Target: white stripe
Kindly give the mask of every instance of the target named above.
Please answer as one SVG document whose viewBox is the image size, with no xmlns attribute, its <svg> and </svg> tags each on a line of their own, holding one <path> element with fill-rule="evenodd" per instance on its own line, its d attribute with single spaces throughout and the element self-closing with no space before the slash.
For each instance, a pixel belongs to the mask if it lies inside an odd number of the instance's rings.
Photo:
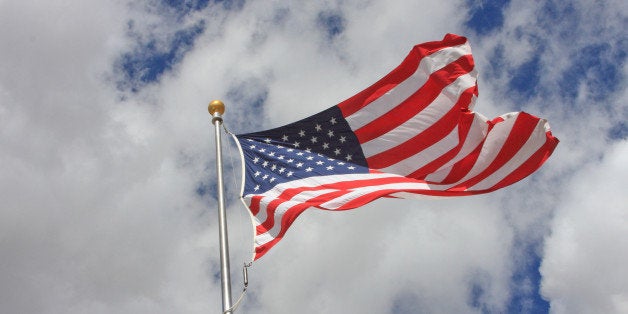
<svg viewBox="0 0 628 314">
<path fill-rule="evenodd" d="M 441 92 L 434 100 L 431 104 L 411 118 L 385 134 L 367 142 L 361 144 L 365 157 L 368 158 L 392 148 L 411 139 L 427 129 L 448 113 L 458 100 L 462 92 L 475 85 L 476 81 L 475 70 L 459 77 L 445 88 Z"/>
<path fill-rule="evenodd" d="M 264 234 L 255 235 L 254 237 L 255 247 L 258 247 L 263 245 L 273 240 L 275 237 L 271 235 L 268 233 L 262 233 Z"/>
<path fill-rule="evenodd" d="M 252 218 L 256 227 L 267 220 L 267 208 L 268 204 L 279 196 L 283 192 L 288 189 L 303 187 L 314 187 L 337 182 L 370 179 L 378 179 L 392 177 L 399 177 L 399 175 L 383 173 L 361 173 L 357 174 L 350 174 L 323 176 L 316 176 L 287 182 L 276 185 L 274 188 L 265 193 L 260 201 L 258 214 Z M 297 194 L 287 201 L 280 204 L 273 213 L 274 223 L 270 230 L 262 234 L 255 236 L 255 242 L 258 247 L 274 239 L 281 231 L 281 221 L 283 216 L 292 206 L 300 204 L 320 195 L 338 190 L 335 189 L 322 189 L 324 190 L 303 191 Z M 256 194 L 250 194 L 243 198 L 249 200 Z"/>
<path fill-rule="evenodd" d="M 335 189 L 324 189 L 320 190 L 315 190 L 303 191 L 295 195 L 288 200 L 286 200 L 279 204 L 275 210 L 274 215 L 274 221 L 276 222 L 280 219 L 284 212 L 294 205 L 297 205 L 305 202 L 311 199 L 327 193 L 338 191 Z M 277 199 L 265 197 L 262 199 L 267 201 L 262 205 L 260 201 L 260 210 L 255 218 L 258 218 L 258 222 L 256 222 L 256 226 L 264 223 L 267 219 L 267 212 L 268 204 L 272 201 Z"/>
<path fill-rule="evenodd" d="M 345 181 L 365 180 L 372 179 L 378 179 L 399 176 L 395 174 L 385 173 L 352 173 L 348 174 L 341 174 L 322 176 L 314 176 L 306 178 L 285 182 L 278 184 L 268 191 L 263 193 L 264 198 L 268 197 L 272 199 L 276 198 L 286 190 L 294 188 L 304 188 L 321 186 L 327 184 L 332 184 Z M 256 195 L 261 195 L 259 194 L 249 194 L 244 197 L 249 198 Z"/>
<path fill-rule="evenodd" d="M 339 208 L 351 201 L 362 196 L 385 189 L 418 191 L 429 190 L 429 186 L 427 184 L 419 182 L 400 182 L 381 185 L 360 187 L 320 205 L 321 208 L 332 210 Z M 275 213 L 275 222 L 272 228 L 266 232 L 255 236 L 255 242 L 257 246 L 263 245 L 273 240 L 281 231 L 281 220 L 284 214 L 296 205 L 297 205 L 310 199 L 304 199 L 306 200 L 294 201 L 287 201 L 281 204 L 277 209 Z M 323 193 L 310 194 L 313 198 L 321 194 L 324 194 L 334 190 L 327 190 Z M 405 181 L 406 178 L 399 176 L 395 176 Z"/>
<path fill-rule="evenodd" d="M 254 226 L 256 226 L 267 219 L 267 214 L 266 209 L 268 204 L 273 198 L 262 197 L 260 201 L 259 202 L 259 209 L 258 213 L 254 216 L 253 215 L 254 221 Z"/>
<path fill-rule="evenodd" d="M 297 201 L 287 201 L 282 203 L 275 209 L 274 216 L 274 224 L 266 233 L 271 235 L 274 238 L 280 233 L 282 224 L 281 221 L 284 214 L 294 206 L 301 204 Z"/>
<path fill-rule="evenodd" d="M 490 166 L 503 146 L 514 125 L 518 113 L 509 113 L 501 116 L 504 120 L 493 127 L 486 137 L 481 150 L 479 156 L 471 170 L 461 179 L 456 183 L 448 185 L 443 185 L 444 188 L 449 188 L 476 176 Z"/>
<path fill-rule="evenodd" d="M 459 144 L 458 129 L 454 128 L 447 136 L 425 149 L 416 154 L 388 167 L 381 169 L 381 171 L 386 172 L 395 173 L 404 176 L 408 175 L 431 162 L 454 148 Z"/>
<path fill-rule="evenodd" d="M 484 140 L 488 131 L 488 124 L 486 123 L 488 119 L 479 113 L 474 113 L 474 118 L 464 143 L 459 153 L 453 158 L 433 173 L 427 176 L 425 180 L 429 182 L 440 182 L 448 176 L 454 164 L 466 157 Z"/>
<path fill-rule="evenodd" d="M 526 161 L 540 148 L 546 143 L 545 123 L 544 119 L 540 119 L 532 133 L 526 142 L 515 155 L 498 170 L 493 173 L 483 180 L 473 186 L 468 188 L 467 190 L 482 190 L 490 188 L 501 181 L 508 175 L 514 171 Z"/>
<path fill-rule="evenodd" d="M 471 49 L 467 42 L 463 44 L 456 46 L 444 48 L 422 59 L 416 71 L 409 77 L 395 87 L 366 106 L 348 117 L 346 119 L 352 129 L 355 130 L 369 123 L 374 119 L 388 112 L 412 95 L 422 86 L 423 86 L 431 74 L 442 68 L 463 56 L 471 54 Z"/>
<path fill-rule="evenodd" d="M 335 189 L 323 189 L 325 190 L 303 191 L 295 195 L 289 200 L 283 202 L 277 206 L 273 214 L 274 222 L 271 228 L 263 234 L 264 235 L 260 240 L 256 240 L 257 245 L 262 245 L 272 240 L 281 232 L 282 220 L 284 214 L 294 206 L 301 204 L 320 195 L 336 191 Z M 254 221 L 256 227 L 264 223 L 267 219 L 267 205 L 275 199 L 273 198 L 264 197 L 260 203 L 260 209 Z M 257 243 L 261 241 L 263 243 Z"/>
</svg>

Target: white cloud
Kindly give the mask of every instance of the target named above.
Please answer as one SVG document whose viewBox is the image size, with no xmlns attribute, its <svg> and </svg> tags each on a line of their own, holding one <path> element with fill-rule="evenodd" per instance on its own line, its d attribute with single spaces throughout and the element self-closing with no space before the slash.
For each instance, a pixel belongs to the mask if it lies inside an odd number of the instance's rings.
<svg viewBox="0 0 628 314">
<path fill-rule="evenodd" d="M 552 233 L 545 244 L 545 257 L 541 270 L 544 277 L 542 287 L 543 295 L 552 300 L 551 307 L 553 313 L 623 313 L 628 311 L 628 275 L 625 265 L 628 255 L 628 214 L 627 210 L 628 198 L 624 190 L 628 180 L 627 158 L 628 154 L 628 142 L 623 141 L 612 145 L 602 160 L 590 164 L 578 174 L 568 186 L 562 202 L 556 212 L 552 225 Z"/>
<path fill-rule="evenodd" d="M 245 3 L 242 9 L 228 11 L 219 3 L 183 17 L 164 12 L 155 0 L 137 3 L 80 1 L 48 4 L 0 1 L 0 149 L 0 303 L 5 313 L 215 313 L 220 306 L 215 203 L 211 194 L 198 195 L 213 181 L 213 134 L 205 105 L 216 97 L 227 103 L 226 123 L 234 132 L 252 131 L 294 121 L 339 102 L 375 81 L 396 66 L 415 43 L 440 39 L 446 32 L 466 33 L 461 26 L 466 16 L 458 1 L 435 3 L 408 1 L 324 1 L 305 5 L 274 1 Z M 585 278 L 610 290 L 573 290 L 574 275 L 593 264 L 617 270 L 628 257 L 605 258 L 609 247 L 621 251 L 624 245 L 611 239 L 612 232 L 622 233 L 620 222 L 622 203 L 606 208 L 607 214 L 596 216 L 594 201 L 612 190 L 602 188 L 590 194 L 565 192 L 587 188 L 581 177 L 594 184 L 606 179 L 595 170 L 610 174 L 625 170 L 619 161 L 626 145 L 618 144 L 608 153 L 607 125 L 625 118 L 625 97 L 611 95 L 603 100 L 604 110 L 591 110 L 595 103 L 585 80 L 573 105 L 554 92 L 531 100 L 521 106 L 548 119 L 562 143 L 540 174 L 504 191 L 485 196 L 439 201 L 379 201 L 360 209 L 342 213 L 306 212 L 271 253 L 255 263 L 250 273 L 251 286 L 241 310 L 248 313 L 396 312 L 458 312 L 506 311 L 513 295 L 512 276 L 520 267 L 518 242 L 536 243 L 553 230 L 544 251 L 544 296 L 551 299 L 553 309 L 585 303 L 593 309 L 622 309 L 626 302 L 625 282 L 612 281 L 611 271 Z M 505 19 L 507 25 L 490 37 L 470 41 L 480 68 L 491 65 L 490 53 L 497 43 L 505 44 L 507 67 L 499 74 L 506 77 L 530 50 L 529 41 L 515 42 L 511 35 L 517 31 L 540 36 L 552 44 L 542 58 L 543 84 L 553 82 L 571 65 L 562 52 L 574 53 L 587 41 L 581 37 L 574 43 L 539 29 L 530 21 L 541 9 L 513 1 Z M 136 93 L 116 90 L 115 66 L 119 58 L 153 36 L 164 48 L 175 31 L 205 20 L 205 31 L 176 67 Z M 239 264 L 249 257 L 251 231 L 246 212 L 232 196 L 237 190 L 231 172 L 227 172 L 232 263 L 233 295 L 238 296 L 240 285 Z M 480 78 L 480 98 L 476 110 L 494 116 L 517 107 L 508 95 L 507 80 Z M 602 20 L 607 35 L 587 34 L 587 38 L 604 42 L 618 33 L 615 2 L 599 8 L 575 6 L 576 12 L 589 12 L 582 28 Z M 330 40 L 317 22 L 320 12 L 335 12 L 345 20 L 344 31 Z M 563 261 L 567 253 L 583 257 L 577 261 Z M 250 102 L 264 98 L 264 105 L 252 109 Z M 128 20 L 134 20 L 134 35 L 129 37 Z M 230 159 L 225 148 L 226 168 L 232 167 Z M 597 237 L 580 233 L 588 227 Z M 563 229 L 578 225 L 569 236 Z M 546 221 L 558 207 L 551 225 Z M 592 250 L 599 256 L 581 255 Z"/>
</svg>

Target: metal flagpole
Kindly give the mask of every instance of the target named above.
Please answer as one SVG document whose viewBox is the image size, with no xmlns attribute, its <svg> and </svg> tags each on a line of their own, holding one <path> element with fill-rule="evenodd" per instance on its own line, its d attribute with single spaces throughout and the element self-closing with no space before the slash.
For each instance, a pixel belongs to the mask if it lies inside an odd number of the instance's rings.
<svg viewBox="0 0 628 314">
<path fill-rule="evenodd" d="M 228 238 L 224 197 L 223 176 L 222 170 L 221 137 L 220 127 L 222 124 L 222 116 L 225 110 L 224 104 L 218 100 L 214 100 L 208 105 L 208 110 L 212 118 L 212 123 L 215 127 L 216 151 L 216 162 L 218 182 L 218 196 L 219 218 L 219 231 L 220 253 L 221 273 L 222 303 L 223 313 L 232 313 L 231 296 L 230 271 L 229 261 Z"/>
</svg>

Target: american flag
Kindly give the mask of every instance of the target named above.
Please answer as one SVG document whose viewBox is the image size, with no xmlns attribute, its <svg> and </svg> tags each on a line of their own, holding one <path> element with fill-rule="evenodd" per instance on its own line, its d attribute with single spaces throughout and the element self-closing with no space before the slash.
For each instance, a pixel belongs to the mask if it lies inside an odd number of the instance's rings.
<svg viewBox="0 0 628 314">
<path fill-rule="evenodd" d="M 477 96 L 477 75 L 467 38 L 448 33 L 443 40 L 416 45 L 403 62 L 389 74 L 365 90 L 343 102 L 324 111 L 294 123 L 266 131 L 237 135 L 245 166 L 242 198 L 251 211 L 255 228 L 254 260 L 262 256 L 281 239 L 294 220 L 306 209 L 345 210 L 358 207 L 381 197 L 411 198 L 423 196 L 460 196 L 490 192 L 517 182 L 538 169 L 551 154 L 559 141 L 552 135 L 547 121 L 524 112 L 508 113 L 491 120 L 472 110 Z"/>
</svg>

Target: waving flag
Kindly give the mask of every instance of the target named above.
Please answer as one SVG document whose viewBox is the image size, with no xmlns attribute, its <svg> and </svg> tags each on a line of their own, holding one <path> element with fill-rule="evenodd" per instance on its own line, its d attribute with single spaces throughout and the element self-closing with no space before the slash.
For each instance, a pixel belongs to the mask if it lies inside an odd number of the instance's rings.
<svg viewBox="0 0 628 314">
<path fill-rule="evenodd" d="M 294 123 L 266 131 L 237 135 L 245 166 L 242 198 L 251 211 L 255 228 L 255 259 L 260 258 L 281 239 L 294 220 L 306 209 L 345 210 L 358 207 L 381 197 L 409 198 L 423 196 L 460 196 L 490 192 L 517 182 L 538 169 L 551 154 L 559 141 L 552 135 L 547 121 L 523 112 L 509 113 L 491 120 L 472 111 L 477 95 L 477 75 L 467 38 L 448 33 L 443 40 L 417 45 L 397 68 L 370 87 L 343 102 L 324 111 Z"/>
</svg>

